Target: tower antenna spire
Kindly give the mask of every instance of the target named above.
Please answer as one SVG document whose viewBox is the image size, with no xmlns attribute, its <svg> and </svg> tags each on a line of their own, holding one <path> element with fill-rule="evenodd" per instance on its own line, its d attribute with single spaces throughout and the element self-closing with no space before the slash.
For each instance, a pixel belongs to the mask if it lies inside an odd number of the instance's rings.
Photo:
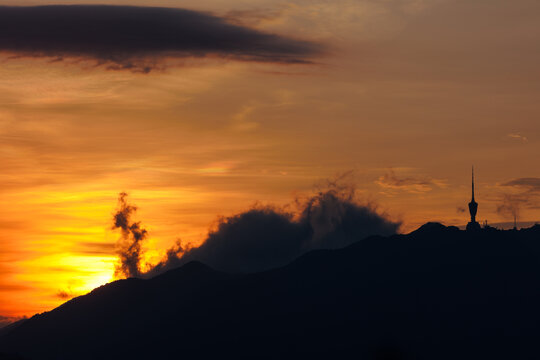
<svg viewBox="0 0 540 360">
<path fill-rule="evenodd" d="M 474 166 L 472 166 L 472 201 L 474 202 L 475 197 L 474 194 Z"/>
</svg>

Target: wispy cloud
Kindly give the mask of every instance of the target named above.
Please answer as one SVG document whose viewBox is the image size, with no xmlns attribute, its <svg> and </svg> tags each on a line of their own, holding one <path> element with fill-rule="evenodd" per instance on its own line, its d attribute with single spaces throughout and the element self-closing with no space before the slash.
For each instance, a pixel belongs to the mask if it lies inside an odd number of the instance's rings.
<svg viewBox="0 0 540 360">
<path fill-rule="evenodd" d="M 540 178 L 531 177 L 527 178 L 517 178 L 506 182 L 499 185 L 504 189 L 504 193 L 502 194 L 496 209 L 497 213 L 504 217 L 511 218 L 515 220 L 519 220 L 523 208 L 530 209 L 535 209 L 540 208 L 539 204 L 540 200 Z"/>
<path fill-rule="evenodd" d="M 507 135 L 510 138 L 523 142 L 528 142 L 528 138 L 517 133 L 511 133 Z"/>
<path fill-rule="evenodd" d="M 509 187 L 509 186 L 526 190 L 530 192 L 540 193 L 540 178 L 530 177 L 528 178 L 519 178 L 503 183 L 502 186 L 504 186 Z"/>
<path fill-rule="evenodd" d="M 422 193 L 431 191 L 435 187 L 445 187 L 446 185 L 444 181 L 425 176 L 398 176 L 392 168 L 386 173 L 378 178 L 375 183 L 384 188 L 388 189 L 401 190 L 413 193 Z"/>
<path fill-rule="evenodd" d="M 89 255 L 93 255 L 97 256 L 114 254 L 115 250 L 115 245 L 110 243 L 86 242 L 77 243 L 76 249 L 78 253 Z"/>
</svg>

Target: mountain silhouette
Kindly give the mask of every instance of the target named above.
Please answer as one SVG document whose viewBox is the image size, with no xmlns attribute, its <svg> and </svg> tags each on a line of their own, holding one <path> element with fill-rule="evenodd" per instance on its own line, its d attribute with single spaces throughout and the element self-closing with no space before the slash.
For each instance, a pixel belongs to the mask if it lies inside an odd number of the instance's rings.
<svg viewBox="0 0 540 360">
<path fill-rule="evenodd" d="M 505 231 L 489 229 L 471 233 L 429 222 L 411 234 L 369 237 L 342 249 L 312 251 L 284 267 L 252 274 L 231 274 L 215 271 L 201 263 L 193 262 L 147 280 L 133 278 L 110 283 L 72 300 L 49 312 L 34 316 L 0 334 L 0 352 L 19 355 L 25 359 L 217 359 L 388 359 L 539 359 L 540 353 L 540 225 L 521 230 Z"/>
</svg>

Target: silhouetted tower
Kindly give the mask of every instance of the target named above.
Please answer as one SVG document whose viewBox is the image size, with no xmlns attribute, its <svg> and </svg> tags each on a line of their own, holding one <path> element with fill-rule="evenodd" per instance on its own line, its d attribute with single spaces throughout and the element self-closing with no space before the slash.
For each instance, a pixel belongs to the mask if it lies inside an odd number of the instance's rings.
<svg viewBox="0 0 540 360">
<path fill-rule="evenodd" d="M 471 218 L 470 222 L 473 223 L 477 222 L 476 221 L 476 217 L 478 205 L 475 200 L 474 191 L 474 167 L 472 170 L 472 196 L 471 201 L 468 205 L 470 213 Z"/>
<path fill-rule="evenodd" d="M 470 231 L 474 231 L 480 229 L 480 225 L 476 221 L 476 216 L 477 212 L 478 204 L 475 200 L 474 191 L 474 166 L 472 169 L 472 196 L 471 201 L 468 205 L 471 218 L 470 222 L 467 225 L 467 230 Z"/>
</svg>

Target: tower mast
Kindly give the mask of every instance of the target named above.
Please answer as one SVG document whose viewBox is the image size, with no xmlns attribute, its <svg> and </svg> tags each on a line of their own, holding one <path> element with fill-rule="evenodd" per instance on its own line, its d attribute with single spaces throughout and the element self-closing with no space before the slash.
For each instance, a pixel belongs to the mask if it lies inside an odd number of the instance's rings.
<svg viewBox="0 0 540 360">
<path fill-rule="evenodd" d="M 476 217 L 478 205 L 476 201 L 475 202 L 474 189 L 474 167 L 472 167 L 472 173 L 471 192 L 472 190 L 471 196 L 471 200 L 468 206 L 470 214 L 470 221 L 467 226 L 467 230 L 472 231 L 479 229 L 480 227 L 476 220 Z"/>
<path fill-rule="evenodd" d="M 472 168 L 472 202 L 476 201 L 475 200 L 474 193 L 474 165 Z"/>
</svg>

